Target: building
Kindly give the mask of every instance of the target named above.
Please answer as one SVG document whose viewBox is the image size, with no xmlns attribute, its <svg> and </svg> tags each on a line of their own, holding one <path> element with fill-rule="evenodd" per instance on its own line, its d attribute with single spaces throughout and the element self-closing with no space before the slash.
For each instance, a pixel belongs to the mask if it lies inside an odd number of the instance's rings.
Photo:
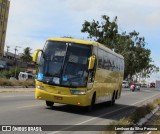
<svg viewBox="0 0 160 134">
<path fill-rule="evenodd" d="M 23 61 L 22 60 L 21 58 L 22 54 L 17 54 L 9 52 L 4 52 L 4 56 L 0 59 L 0 70 L 8 69 L 14 66 L 16 66 L 22 68 L 31 73 L 31 72 L 35 74 L 36 72 L 36 66 L 35 64 L 31 62 L 27 63 Z"/>
<path fill-rule="evenodd" d="M 0 0 L 0 57 L 2 57 L 4 52 L 5 41 L 7 26 L 9 12 L 10 2 L 9 0 Z"/>
<path fill-rule="evenodd" d="M 15 56 L 15 53 L 8 52 L 4 52 L 4 54 L 3 59 L 2 57 L 0 61 L 5 61 L 8 67 L 17 66 L 21 68 L 27 68 L 27 64 L 21 60 L 20 56 L 21 58 L 21 56 L 16 54 Z M 1 64 L 3 62 L 0 62 L 0 66 Z"/>
<path fill-rule="evenodd" d="M 4 56 L 5 58 L 10 59 L 14 61 L 16 58 L 16 60 L 20 60 L 20 58 L 21 56 L 14 53 L 8 52 L 4 52 Z"/>
<path fill-rule="evenodd" d="M 160 88 L 160 80 L 156 80 L 155 85 L 156 83 L 156 88 Z"/>
</svg>

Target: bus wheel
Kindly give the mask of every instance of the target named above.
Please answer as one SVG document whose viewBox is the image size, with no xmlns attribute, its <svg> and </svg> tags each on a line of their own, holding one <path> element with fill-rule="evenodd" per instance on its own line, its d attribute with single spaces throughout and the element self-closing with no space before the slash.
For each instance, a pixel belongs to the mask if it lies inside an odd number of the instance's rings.
<svg viewBox="0 0 160 134">
<path fill-rule="evenodd" d="M 86 107 L 86 109 L 88 112 L 92 111 L 95 103 L 96 94 L 94 93 L 93 97 L 92 98 L 91 104 L 90 105 Z"/>
<path fill-rule="evenodd" d="M 46 101 L 46 105 L 52 107 L 54 104 L 54 102 Z"/>
<path fill-rule="evenodd" d="M 109 102 L 112 107 L 115 103 L 115 91 L 112 96 L 111 102 L 110 100 Z"/>
</svg>

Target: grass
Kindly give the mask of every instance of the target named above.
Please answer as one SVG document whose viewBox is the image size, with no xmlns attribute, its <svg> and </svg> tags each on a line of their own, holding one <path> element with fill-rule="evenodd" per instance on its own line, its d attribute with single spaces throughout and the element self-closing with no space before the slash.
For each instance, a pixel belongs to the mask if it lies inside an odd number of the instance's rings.
<svg viewBox="0 0 160 134">
<path fill-rule="evenodd" d="M 149 121 L 147 125 L 158 125 L 159 127 L 160 123 L 160 111 L 159 111 L 157 112 L 155 113 L 157 114 L 154 114 L 153 118 Z M 152 131 L 152 133 L 150 134 L 160 134 L 160 131 Z M 160 100 L 159 100 L 157 100 L 157 101 L 158 104 L 159 102 Z"/>
<path fill-rule="evenodd" d="M 31 86 L 35 86 L 35 81 L 33 80 L 22 81 L 16 80 L 11 80 L 3 78 L 0 78 L 0 86 L 22 86 L 26 87 Z"/>
<path fill-rule="evenodd" d="M 160 125 L 160 115 L 156 115 L 155 118 L 154 122 L 152 123 L 155 125 Z"/>
<path fill-rule="evenodd" d="M 137 123 L 140 119 L 144 117 L 148 114 L 159 105 L 160 105 L 160 98 L 157 99 L 153 101 L 154 102 L 149 103 L 146 105 L 139 107 L 137 109 L 136 108 L 134 112 L 132 112 L 132 114 L 127 116 L 123 118 L 118 121 L 114 121 L 109 124 L 110 125 L 117 126 L 122 125 L 126 126 L 126 125 L 130 126 L 128 125 L 133 125 Z M 157 116 L 152 124 L 156 125 L 160 125 L 160 114 L 158 115 Z M 124 132 L 122 131 L 107 131 L 109 132 L 105 131 L 107 132 L 103 132 L 103 134 L 113 133 L 116 134 L 120 134 Z M 155 132 L 154 132 L 154 134 L 159 134 Z"/>
<path fill-rule="evenodd" d="M 155 104 L 151 103 L 148 104 L 143 106 L 142 106 L 136 109 L 132 115 L 128 117 L 131 123 L 131 125 L 134 124 L 136 124 L 140 119 L 144 117 L 148 114 L 155 108 Z"/>
</svg>

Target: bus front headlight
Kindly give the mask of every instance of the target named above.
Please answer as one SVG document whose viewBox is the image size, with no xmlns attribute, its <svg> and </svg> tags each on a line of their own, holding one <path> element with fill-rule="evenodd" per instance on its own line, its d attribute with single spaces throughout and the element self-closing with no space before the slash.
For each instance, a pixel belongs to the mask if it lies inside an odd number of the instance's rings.
<svg viewBox="0 0 160 134">
<path fill-rule="evenodd" d="M 71 92 L 71 94 L 78 95 L 85 95 L 86 93 L 86 91 L 79 90 L 75 90 L 74 89 L 70 90 Z"/>
<path fill-rule="evenodd" d="M 36 88 L 43 90 L 45 90 L 44 86 L 36 85 Z"/>
</svg>

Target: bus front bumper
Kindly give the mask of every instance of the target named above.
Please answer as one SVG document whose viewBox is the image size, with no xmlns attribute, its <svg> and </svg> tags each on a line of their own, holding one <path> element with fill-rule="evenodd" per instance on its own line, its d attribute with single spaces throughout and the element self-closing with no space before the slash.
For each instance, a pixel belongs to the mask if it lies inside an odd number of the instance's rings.
<svg viewBox="0 0 160 134">
<path fill-rule="evenodd" d="M 46 91 L 47 90 L 42 90 L 38 88 L 36 88 L 35 97 L 36 99 L 50 101 L 56 103 L 67 104 L 79 106 L 89 106 L 91 104 L 91 100 L 92 96 L 88 94 L 84 95 L 64 95 L 51 93 Z"/>
</svg>

